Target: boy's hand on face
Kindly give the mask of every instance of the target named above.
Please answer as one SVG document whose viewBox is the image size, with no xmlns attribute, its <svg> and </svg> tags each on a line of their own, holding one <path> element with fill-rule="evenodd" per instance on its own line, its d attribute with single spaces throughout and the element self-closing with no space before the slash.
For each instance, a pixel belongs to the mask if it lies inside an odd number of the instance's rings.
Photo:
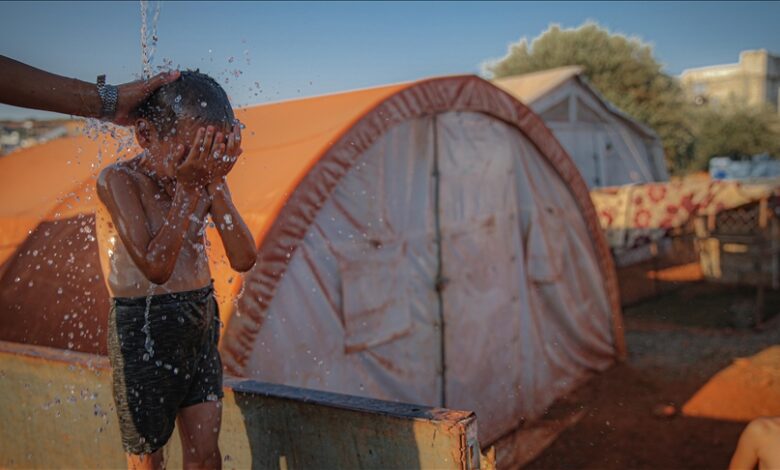
<svg viewBox="0 0 780 470">
<path fill-rule="evenodd" d="M 223 153 L 214 153 L 210 159 L 211 175 L 212 176 L 211 183 L 217 184 L 223 180 L 226 175 L 230 172 L 237 161 L 242 152 L 241 145 L 241 134 L 240 123 L 235 122 L 232 131 L 227 137 L 227 141 Z M 215 141 L 224 142 L 224 137 L 221 132 L 216 135 Z"/>
<path fill-rule="evenodd" d="M 181 184 L 191 189 L 203 188 L 213 180 L 213 163 L 217 155 L 221 156 L 225 154 L 226 145 L 221 132 L 215 138 L 213 125 L 205 129 L 199 128 L 185 160 L 177 167 L 176 176 L 177 184 Z M 185 150 L 183 146 L 179 145 L 175 157 L 178 161 L 183 155 Z"/>
</svg>

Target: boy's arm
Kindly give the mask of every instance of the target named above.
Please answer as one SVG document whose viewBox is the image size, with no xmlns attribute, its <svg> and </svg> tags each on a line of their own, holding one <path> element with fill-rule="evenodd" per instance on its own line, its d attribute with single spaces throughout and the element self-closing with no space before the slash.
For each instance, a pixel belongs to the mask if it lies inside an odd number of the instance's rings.
<svg viewBox="0 0 780 470">
<path fill-rule="evenodd" d="M 189 155 L 177 170 L 177 184 L 171 207 L 160 230 L 156 234 L 152 234 L 133 176 L 128 171 L 110 166 L 102 172 L 99 178 L 97 187 L 100 200 L 108 209 L 120 237 L 136 265 L 149 280 L 156 284 L 163 284 L 172 276 L 181 247 L 185 240 L 191 217 L 196 210 L 203 188 L 209 177 L 209 171 L 205 164 L 206 160 L 211 155 L 213 132 L 206 133 L 202 128 L 197 134 Z M 224 144 L 219 144 L 215 141 L 213 145 L 224 153 Z M 184 147 L 180 145 L 177 149 L 179 159 L 184 152 Z"/>
<path fill-rule="evenodd" d="M 207 191 L 211 199 L 210 214 L 217 227 L 231 266 L 235 271 L 244 272 L 252 268 L 256 260 L 256 247 L 252 235 L 234 205 L 227 184 L 225 177 L 230 171 L 242 152 L 241 145 L 241 128 L 240 123 L 236 121 L 231 132 L 228 136 L 223 159 L 218 159 L 214 164 L 213 171 L 214 178 L 207 187 Z"/>
<path fill-rule="evenodd" d="M 252 268 L 256 260 L 256 247 L 251 233 L 234 205 L 226 182 L 223 177 L 220 181 L 210 183 L 207 188 L 211 201 L 210 214 L 218 230 L 231 266 L 235 271 L 244 272 Z"/>
<path fill-rule="evenodd" d="M 122 169 L 108 168 L 101 173 L 98 182 L 98 194 L 101 201 L 106 206 L 119 235 L 130 256 L 147 279 L 156 284 L 164 284 L 171 276 L 190 222 L 189 218 L 194 212 L 200 197 L 200 192 L 184 187 L 177 186 L 171 207 L 158 234 L 152 234 L 141 202 L 140 195 L 132 176 Z"/>
</svg>

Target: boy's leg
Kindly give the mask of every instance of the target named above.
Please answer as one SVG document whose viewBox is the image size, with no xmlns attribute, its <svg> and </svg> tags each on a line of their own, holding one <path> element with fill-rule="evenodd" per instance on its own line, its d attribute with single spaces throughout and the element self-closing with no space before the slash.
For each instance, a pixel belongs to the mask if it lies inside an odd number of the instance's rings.
<svg viewBox="0 0 780 470">
<path fill-rule="evenodd" d="M 140 455 L 130 454 L 126 454 L 128 470 L 156 470 L 163 469 L 164 467 L 163 449 L 160 449 L 151 454 L 144 454 Z"/>
<path fill-rule="evenodd" d="M 171 378 L 169 370 L 157 366 L 154 361 L 144 361 L 140 354 L 146 351 L 144 346 L 145 336 L 142 332 L 146 305 L 133 305 L 129 299 L 114 300 L 109 316 L 108 343 L 108 353 L 112 368 L 112 390 L 128 469 L 160 469 L 164 467 L 163 447 L 172 434 L 179 406 L 170 396 L 181 395 L 188 384 L 182 376 L 178 382 Z M 163 360 L 167 354 L 161 347 L 157 355 Z"/>
<path fill-rule="evenodd" d="M 182 442 L 183 456 L 183 469 L 221 469 L 222 460 L 218 445 L 219 432 L 221 427 L 222 407 L 222 401 L 208 401 L 180 409 L 177 419 L 180 437 Z"/>
</svg>

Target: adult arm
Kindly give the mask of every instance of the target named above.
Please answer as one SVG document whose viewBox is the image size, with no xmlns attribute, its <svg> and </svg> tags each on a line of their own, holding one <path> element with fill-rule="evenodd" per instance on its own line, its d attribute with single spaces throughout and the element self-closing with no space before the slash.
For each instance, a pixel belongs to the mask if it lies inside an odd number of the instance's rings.
<svg viewBox="0 0 780 470">
<path fill-rule="evenodd" d="M 56 112 L 73 115 L 97 118 L 101 117 L 102 103 L 95 84 L 57 75 L 38 69 L 4 56 L 0 55 L 0 102 L 16 106 Z M 141 80 L 124 84 L 118 86 L 118 98 L 115 116 L 109 120 L 120 125 L 127 125 L 132 123 L 136 108 L 153 92 L 161 86 L 176 80 L 180 76 L 178 71 L 161 73 L 147 80 Z"/>
</svg>

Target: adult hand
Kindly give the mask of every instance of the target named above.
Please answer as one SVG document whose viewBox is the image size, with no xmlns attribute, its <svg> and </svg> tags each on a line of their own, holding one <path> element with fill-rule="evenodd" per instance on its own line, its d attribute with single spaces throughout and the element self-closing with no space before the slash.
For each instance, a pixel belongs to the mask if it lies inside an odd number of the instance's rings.
<svg viewBox="0 0 780 470">
<path fill-rule="evenodd" d="M 169 72 L 162 72 L 148 79 L 131 82 L 123 84 L 117 86 L 118 92 L 118 98 L 115 116 L 110 121 L 116 124 L 124 126 L 131 125 L 134 121 L 136 110 L 152 93 L 162 86 L 178 79 L 181 74 L 177 69 Z"/>
</svg>

